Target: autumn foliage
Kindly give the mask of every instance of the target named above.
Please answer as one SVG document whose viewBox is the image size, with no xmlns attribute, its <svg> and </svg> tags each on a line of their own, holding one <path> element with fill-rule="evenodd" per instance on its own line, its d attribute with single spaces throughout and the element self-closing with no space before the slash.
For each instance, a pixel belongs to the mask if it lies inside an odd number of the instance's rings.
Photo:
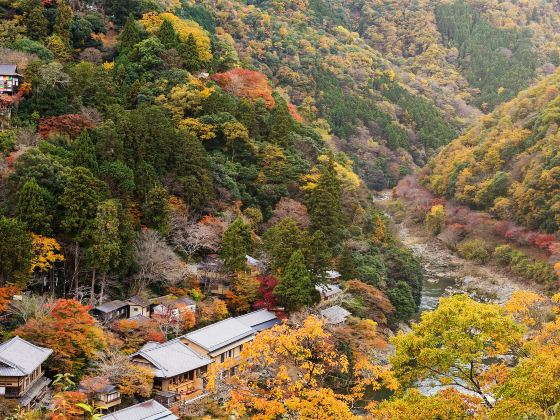
<svg viewBox="0 0 560 420">
<path fill-rule="evenodd" d="M 19 292 L 18 288 L 14 286 L 6 286 L 4 287 L 0 287 L 0 313 L 5 312 L 8 307 L 9 304 L 12 300 L 13 296 Z"/>
<path fill-rule="evenodd" d="M 88 313 L 89 307 L 82 305 L 77 300 L 57 299 L 52 304 L 48 304 L 48 314 L 39 318 L 33 318 L 15 330 L 14 334 L 33 343 L 53 350 L 53 355 L 50 364 L 52 369 L 57 372 L 78 372 L 86 366 L 87 361 L 95 359 L 99 350 L 105 347 L 106 341 L 103 330 L 98 326 L 94 318 Z"/>
<path fill-rule="evenodd" d="M 248 99 L 252 101 L 259 99 L 263 99 L 269 109 L 273 108 L 275 104 L 274 98 L 272 96 L 272 90 L 265 75 L 259 72 L 240 68 L 236 68 L 225 72 L 216 74 L 211 77 L 218 85 L 228 92 L 236 96 Z"/>
<path fill-rule="evenodd" d="M 115 332 L 122 342 L 121 351 L 127 354 L 130 354 L 136 351 L 146 343 L 150 341 L 161 343 L 165 341 L 165 337 L 161 330 L 159 329 L 158 322 L 152 319 L 144 318 L 146 319 L 122 319 L 115 322 L 111 325 L 112 332 Z"/>
<path fill-rule="evenodd" d="M 94 124 L 90 119 L 80 114 L 67 114 L 65 115 L 42 118 L 39 123 L 39 132 L 42 138 L 46 138 L 50 135 L 54 133 L 66 135 L 72 138 L 76 137 L 81 133 L 84 128 L 92 128 Z"/>
</svg>

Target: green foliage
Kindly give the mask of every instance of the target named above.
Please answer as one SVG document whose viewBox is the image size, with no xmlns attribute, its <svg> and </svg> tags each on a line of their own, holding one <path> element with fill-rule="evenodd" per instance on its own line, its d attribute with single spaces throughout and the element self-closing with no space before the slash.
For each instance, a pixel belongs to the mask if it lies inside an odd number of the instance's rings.
<svg viewBox="0 0 560 420">
<path fill-rule="evenodd" d="M 73 164 L 75 166 L 80 166 L 89 169 L 93 174 L 97 174 L 98 170 L 98 165 L 97 161 L 94 147 L 90 137 L 88 131 L 84 129 L 80 135 L 76 140 L 74 145 Z"/>
<path fill-rule="evenodd" d="M 126 51 L 132 48 L 142 39 L 140 30 L 137 22 L 132 14 L 130 14 L 127 19 L 122 32 L 119 37 L 120 45 L 121 49 Z"/>
<path fill-rule="evenodd" d="M 533 77 L 538 64 L 537 55 L 531 44 L 531 33 L 527 30 L 496 28 L 484 19 L 477 10 L 462 0 L 452 4 L 440 5 L 436 6 L 435 13 L 438 29 L 442 36 L 444 44 L 448 46 L 456 46 L 459 51 L 460 64 L 467 79 L 472 86 L 480 89 L 480 94 L 475 101 L 476 105 L 492 109 L 499 103 L 512 99 L 521 90 L 527 87 Z"/>
<path fill-rule="evenodd" d="M 403 281 L 398 281 L 395 286 L 387 291 L 387 296 L 395 308 L 396 309 L 395 318 L 399 320 L 408 320 L 419 310 L 412 295 L 412 290 L 409 284 Z"/>
<path fill-rule="evenodd" d="M 36 179 L 31 177 L 23 186 L 19 193 L 19 199 L 16 212 L 18 219 L 25 223 L 27 229 L 35 233 L 43 235 L 47 235 L 51 233 L 51 227 L 52 215 L 49 214 L 49 210 L 46 205 L 45 198 L 46 192 L 37 183 Z"/>
<path fill-rule="evenodd" d="M 496 247 L 493 253 L 493 258 L 500 264 L 507 267 L 515 273 L 519 275 L 530 279 L 540 284 L 551 285 L 557 281 L 557 276 L 551 265 L 544 261 L 535 260 L 529 257 L 522 252 L 515 249 L 509 245 L 501 245 Z"/>
<path fill-rule="evenodd" d="M 151 189 L 148 192 L 142 207 L 142 211 L 143 221 L 147 226 L 160 232 L 164 236 L 169 235 L 170 211 L 168 200 L 168 192 L 163 186 L 156 186 Z"/>
<path fill-rule="evenodd" d="M 447 144 L 457 136 L 458 132 L 455 126 L 447 121 L 443 114 L 435 105 L 425 98 L 421 96 L 412 94 L 400 85 L 385 78 L 381 78 L 376 81 L 377 86 L 383 86 L 383 93 L 385 97 L 402 108 L 406 112 L 406 117 L 411 118 L 414 123 L 414 128 L 418 135 L 420 141 L 426 149 L 436 149 L 441 146 Z M 392 148 L 401 147 L 406 147 L 406 140 L 398 140 L 397 134 L 389 135 L 389 144 Z"/>
<path fill-rule="evenodd" d="M 76 167 L 71 170 L 68 176 L 64 190 L 60 197 L 60 203 L 63 209 L 63 217 L 61 226 L 67 233 L 72 234 L 78 242 L 84 239 L 83 235 L 95 217 L 97 205 L 104 193 L 104 185 L 97 179 L 96 179 L 88 168 Z"/>
<path fill-rule="evenodd" d="M 320 230 L 325 234 L 327 242 L 331 247 L 337 245 L 341 237 L 341 229 L 343 221 L 341 194 L 341 186 L 336 173 L 332 156 L 330 156 L 328 161 L 324 162 L 321 168 L 319 180 L 316 187 L 309 192 L 308 207 L 312 223 L 312 229 L 315 231 Z"/>
<path fill-rule="evenodd" d="M 106 274 L 112 268 L 116 268 L 119 264 L 118 258 L 121 254 L 121 247 L 119 231 L 120 231 L 120 204 L 115 200 L 107 200 L 99 204 L 97 209 L 96 216 L 92 224 L 91 233 L 91 244 L 87 253 L 90 264 L 100 272 Z"/>
<path fill-rule="evenodd" d="M 486 241 L 477 238 L 473 238 L 464 241 L 459 244 L 457 249 L 460 255 L 464 258 L 471 261 L 481 264 L 485 263 L 489 259 L 490 255 Z"/>
<path fill-rule="evenodd" d="M 284 272 L 279 282 L 274 290 L 274 294 L 286 308 L 289 311 L 297 310 L 303 306 L 312 304 L 316 299 L 316 292 L 309 272 L 306 267 L 303 254 L 300 250 L 296 250 L 291 256 Z"/>
<path fill-rule="evenodd" d="M 247 269 L 246 264 L 246 255 L 250 254 L 253 248 L 253 234 L 249 225 L 244 223 L 240 217 L 237 217 L 235 221 L 226 229 L 223 236 L 221 246 L 221 255 L 224 260 L 225 265 L 232 271 L 243 271 Z"/>
<path fill-rule="evenodd" d="M 4 285 L 8 282 L 12 284 L 26 285 L 26 281 L 29 276 L 29 270 L 31 265 L 32 249 L 32 243 L 30 234 L 26 230 L 25 223 L 13 218 L 0 217 L 0 285 Z"/>
<path fill-rule="evenodd" d="M 425 277 L 423 268 L 417 258 L 413 255 L 411 251 L 404 247 L 392 245 L 384 249 L 384 262 L 387 268 L 387 274 L 389 282 L 389 288 L 396 286 L 397 282 L 404 281 L 410 286 L 413 298 L 416 305 L 420 305 L 422 290 Z"/>
<path fill-rule="evenodd" d="M 302 247 L 304 238 L 302 231 L 292 218 L 285 217 L 265 232 L 263 236 L 263 244 L 266 251 L 271 260 L 271 269 L 283 271 L 294 252 Z"/>
</svg>

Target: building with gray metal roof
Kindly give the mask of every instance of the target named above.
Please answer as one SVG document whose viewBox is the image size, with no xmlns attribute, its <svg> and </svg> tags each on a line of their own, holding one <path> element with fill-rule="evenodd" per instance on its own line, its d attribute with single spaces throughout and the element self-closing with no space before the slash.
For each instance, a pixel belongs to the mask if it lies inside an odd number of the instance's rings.
<svg viewBox="0 0 560 420">
<path fill-rule="evenodd" d="M 154 370 L 155 377 L 160 378 L 171 378 L 184 373 L 189 372 L 208 365 L 214 361 L 194 351 L 178 339 L 175 339 L 162 344 L 153 343 L 153 342 L 148 343 L 137 352 L 131 356 L 133 360 L 138 362 L 138 358 L 142 358 L 151 364 Z"/>
<path fill-rule="evenodd" d="M 253 338 L 256 332 L 252 327 L 235 318 L 227 318 L 227 319 L 217 322 L 182 336 L 181 339 L 194 344 L 202 348 L 208 352 L 212 353 L 221 349 L 229 346 L 241 340 Z"/>
<path fill-rule="evenodd" d="M 178 417 L 158 402 L 152 399 L 118 411 L 102 416 L 102 420 L 178 420 Z"/>
<path fill-rule="evenodd" d="M 52 350 L 50 349 L 37 346 L 17 336 L 0 345 L 0 376 L 5 376 L 16 377 L 30 375 L 52 354 Z"/>
<path fill-rule="evenodd" d="M 17 399 L 22 407 L 27 408 L 33 408 L 43 400 L 47 392 L 50 379 L 44 377 L 42 369 L 42 365 L 52 353 L 51 349 L 40 347 L 28 342 L 17 336 L 0 345 L 0 396 L 10 399 Z"/>
<path fill-rule="evenodd" d="M 274 313 L 269 311 L 266 309 L 262 309 L 260 310 L 254 311 L 247 314 L 236 317 L 235 319 L 252 328 L 258 332 L 271 328 L 276 325 L 281 323 L 280 319 Z"/>
<path fill-rule="evenodd" d="M 340 306 L 336 305 L 320 311 L 321 315 L 325 319 L 327 324 L 339 324 L 344 323 L 351 314 L 350 312 Z"/>
</svg>

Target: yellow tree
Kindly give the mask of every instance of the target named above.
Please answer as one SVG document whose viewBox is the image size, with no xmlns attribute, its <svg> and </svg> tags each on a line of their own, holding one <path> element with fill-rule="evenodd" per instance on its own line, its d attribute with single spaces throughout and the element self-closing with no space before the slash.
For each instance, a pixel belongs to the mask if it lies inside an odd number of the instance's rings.
<svg viewBox="0 0 560 420">
<path fill-rule="evenodd" d="M 56 240 L 56 239 L 34 234 L 32 234 L 32 241 L 33 259 L 32 257 L 30 272 L 48 272 L 54 268 L 55 263 L 64 261 L 64 256 L 61 252 L 61 245 Z"/>
<path fill-rule="evenodd" d="M 454 389 L 450 388 L 444 390 L 433 396 L 424 396 L 416 389 L 410 389 L 401 397 L 379 403 L 371 403 L 367 408 L 375 420 L 414 420 L 437 419 L 453 419 L 455 420 L 473 418 L 470 412 L 478 408 L 480 400 L 475 397 L 465 395 L 460 393 Z"/>
<path fill-rule="evenodd" d="M 212 366 L 209 373 L 209 389 L 229 393 L 230 399 L 225 405 L 229 412 L 255 419 L 273 419 L 284 417 L 305 419 L 316 418 L 319 412 L 326 419 L 354 419 L 345 397 L 325 386 L 326 379 L 333 374 L 348 372 L 348 359 L 338 352 L 332 336 L 324 330 L 322 321 L 314 317 L 308 317 L 299 328 L 293 328 L 286 324 L 279 325 L 258 335 L 250 345 L 245 346 L 241 354 L 240 363 L 235 372 L 227 381 L 220 380 L 222 373 L 228 371 L 236 361 Z"/>
<path fill-rule="evenodd" d="M 545 297 L 536 293 L 527 291 L 515 291 L 506 304 L 506 310 L 512 314 L 515 318 L 530 328 L 535 328 L 540 329 L 546 318 L 548 311 L 547 307 L 548 299 Z"/>
<path fill-rule="evenodd" d="M 420 380 L 430 380 L 440 385 L 453 385 L 476 394 L 490 407 L 491 403 L 487 396 L 488 388 L 484 375 L 486 368 L 485 361 L 492 357 L 515 354 L 522 343 L 524 328 L 518 325 L 507 311 L 499 305 L 479 303 L 464 295 L 457 295 L 442 299 L 436 311 L 422 313 L 421 322 L 412 325 L 412 331 L 406 334 L 401 332 L 391 340 L 395 347 L 395 354 L 390 358 L 396 377 L 406 386 Z"/>
</svg>

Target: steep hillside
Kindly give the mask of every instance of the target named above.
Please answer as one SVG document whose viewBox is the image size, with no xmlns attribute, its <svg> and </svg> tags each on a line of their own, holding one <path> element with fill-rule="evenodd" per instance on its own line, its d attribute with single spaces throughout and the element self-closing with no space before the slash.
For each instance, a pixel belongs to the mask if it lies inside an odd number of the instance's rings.
<svg viewBox="0 0 560 420">
<path fill-rule="evenodd" d="M 560 158 L 559 151 L 560 139 L 558 130 L 560 106 L 560 74 L 556 73 L 520 94 L 517 98 L 496 108 L 494 112 L 486 116 L 464 135 L 451 143 L 431 162 L 425 183 L 436 193 L 480 209 L 486 209 L 503 219 L 513 220 L 532 229 L 549 232 L 558 231 L 560 224 Z"/>
<path fill-rule="evenodd" d="M 296 106 L 304 120 L 326 133 L 332 133 L 338 149 L 347 153 L 357 164 L 358 171 L 370 187 L 381 188 L 393 185 L 398 178 L 407 173 L 414 163 L 422 165 L 431 151 L 448 142 L 458 133 L 458 123 L 451 114 L 440 111 L 429 96 L 421 96 L 417 90 L 397 79 L 392 65 L 375 46 L 369 45 L 359 33 L 354 32 L 352 8 L 340 2 L 325 2 L 319 0 L 307 2 L 243 2 L 217 1 L 211 3 L 200 1 L 194 10 L 208 9 L 212 16 L 210 27 L 216 27 L 216 37 L 225 40 L 224 31 L 231 35 L 241 62 L 247 63 L 268 75 L 276 86 L 287 95 Z"/>
</svg>

